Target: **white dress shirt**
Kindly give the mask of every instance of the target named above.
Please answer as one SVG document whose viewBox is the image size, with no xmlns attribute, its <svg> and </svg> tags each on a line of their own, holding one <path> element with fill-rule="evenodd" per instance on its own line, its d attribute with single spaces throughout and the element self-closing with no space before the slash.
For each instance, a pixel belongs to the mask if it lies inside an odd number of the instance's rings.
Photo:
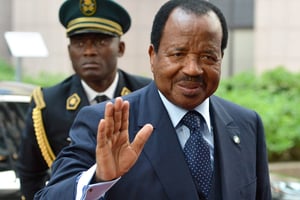
<svg viewBox="0 0 300 200">
<path fill-rule="evenodd" d="M 159 92 L 159 94 L 162 100 L 164 105 L 166 108 L 173 125 L 175 127 L 177 135 L 178 138 L 182 148 L 183 149 L 185 144 L 188 139 L 190 135 L 190 131 L 189 128 L 184 125 L 180 123 L 181 120 L 188 111 L 175 105 L 166 99 L 166 97 Z M 198 105 L 194 110 L 201 114 L 205 120 L 205 122 L 208 128 L 208 131 L 203 133 L 203 137 L 206 142 L 208 143 L 210 151 L 211 166 L 213 170 L 214 160 L 214 146 L 213 129 L 211 125 L 211 122 L 209 110 L 209 98 L 207 98 L 202 104 Z"/>
<path fill-rule="evenodd" d="M 114 94 L 118 83 L 119 78 L 119 74 L 117 72 L 113 82 L 112 83 L 106 90 L 100 93 L 94 90 L 90 87 L 89 87 L 85 81 L 81 79 L 81 81 L 83 88 L 86 93 L 88 99 L 91 105 L 96 103 L 95 98 L 96 96 L 105 95 L 109 98 L 111 99 L 114 98 Z"/>
</svg>

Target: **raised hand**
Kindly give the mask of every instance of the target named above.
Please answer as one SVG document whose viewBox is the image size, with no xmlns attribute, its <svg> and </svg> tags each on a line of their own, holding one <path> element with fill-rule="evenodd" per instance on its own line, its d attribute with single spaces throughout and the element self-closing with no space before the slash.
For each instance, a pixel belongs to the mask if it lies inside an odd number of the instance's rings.
<svg viewBox="0 0 300 200">
<path fill-rule="evenodd" d="M 97 164 L 95 180 L 96 182 L 103 181 L 107 181 L 112 180 L 121 176 L 125 173 L 134 165 L 144 146 L 144 145 L 150 136 L 153 130 L 152 124 L 147 124 L 136 134 L 135 138 L 131 144 L 129 141 L 128 133 L 129 119 L 129 101 L 123 101 L 121 97 L 117 97 L 114 104 L 110 102 L 106 103 L 105 116 L 99 123 L 98 128 L 97 140 L 96 153 L 96 160 Z"/>
</svg>

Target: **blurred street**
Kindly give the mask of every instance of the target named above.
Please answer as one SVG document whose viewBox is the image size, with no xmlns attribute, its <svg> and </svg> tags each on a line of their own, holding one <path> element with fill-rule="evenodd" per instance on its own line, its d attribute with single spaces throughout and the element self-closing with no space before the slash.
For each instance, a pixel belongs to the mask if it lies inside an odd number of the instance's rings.
<svg viewBox="0 0 300 200">
<path fill-rule="evenodd" d="M 273 200 L 299 200 L 300 198 L 300 162 L 281 162 L 279 163 L 271 163 L 269 166 L 271 174 L 270 176 L 271 180 L 272 192 Z"/>
</svg>

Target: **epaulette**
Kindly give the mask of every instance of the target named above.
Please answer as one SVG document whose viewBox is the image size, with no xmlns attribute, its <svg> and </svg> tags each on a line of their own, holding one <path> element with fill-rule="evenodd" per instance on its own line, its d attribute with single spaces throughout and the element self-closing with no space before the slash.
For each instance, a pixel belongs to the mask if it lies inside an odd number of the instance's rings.
<svg viewBox="0 0 300 200">
<path fill-rule="evenodd" d="M 47 137 L 43 122 L 42 115 L 42 109 L 46 107 L 42 92 L 41 87 L 39 87 L 34 89 L 32 96 L 36 105 L 36 106 L 33 110 L 32 114 L 33 124 L 37 141 L 39 147 L 43 157 L 49 167 L 50 167 L 55 159 L 55 155 L 52 150 Z"/>
</svg>

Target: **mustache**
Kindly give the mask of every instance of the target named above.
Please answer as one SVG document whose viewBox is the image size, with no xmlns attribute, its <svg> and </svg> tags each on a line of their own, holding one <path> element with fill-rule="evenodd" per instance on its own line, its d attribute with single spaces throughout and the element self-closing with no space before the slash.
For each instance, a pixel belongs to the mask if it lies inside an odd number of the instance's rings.
<svg viewBox="0 0 300 200">
<path fill-rule="evenodd" d="M 195 82 L 204 83 L 204 80 L 202 76 L 185 76 L 187 75 L 183 76 L 179 78 L 178 77 L 178 81 L 188 81 Z"/>
</svg>

